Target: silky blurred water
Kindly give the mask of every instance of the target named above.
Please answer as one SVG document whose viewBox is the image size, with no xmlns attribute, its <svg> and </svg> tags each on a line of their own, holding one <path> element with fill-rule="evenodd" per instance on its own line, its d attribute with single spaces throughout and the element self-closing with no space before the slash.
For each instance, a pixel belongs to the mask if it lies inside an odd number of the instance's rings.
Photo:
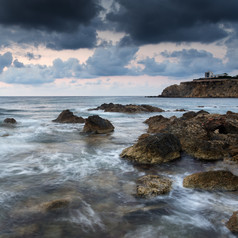
<svg viewBox="0 0 238 238">
<path fill-rule="evenodd" d="M 229 110 L 238 113 L 238 99 L 192 99 L 129 97 L 0 97 L 0 237 L 113 237 L 152 237 L 236 237 L 225 227 L 225 223 L 238 207 L 238 192 L 207 192 L 182 188 L 182 181 L 185 176 L 195 172 L 221 168 L 230 170 L 238 175 L 237 165 L 229 165 L 222 162 L 208 162 L 200 161 L 185 155 L 180 159 L 171 163 L 149 168 L 134 166 L 128 161 L 121 159 L 119 155 L 123 149 L 133 144 L 140 135 L 146 132 L 147 127 L 143 122 L 149 117 L 160 114 L 167 117 L 174 115 L 180 117 L 184 112 L 174 111 L 180 109 L 198 111 L 202 109 L 212 113 L 225 113 Z M 95 114 L 110 120 L 115 127 L 115 131 L 107 135 L 88 135 L 81 133 L 84 124 L 59 124 L 51 122 L 64 109 L 69 109 L 77 115 L 85 118 Z M 136 179 L 144 174 L 161 174 L 170 177 L 173 181 L 173 188 L 170 194 L 150 199 L 139 199 L 135 197 Z M 102 104 L 111 102 L 125 104 L 147 104 L 165 109 L 164 113 L 143 113 L 135 114 L 113 113 L 106 113 L 102 111 L 88 111 L 89 108 L 94 108 Z M 71 205 L 61 213 L 44 213 L 40 211 L 41 204 L 56 199 L 70 199 Z M 14 117 L 18 123 L 7 127 L 2 121 L 8 117 Z"/>
</svg>

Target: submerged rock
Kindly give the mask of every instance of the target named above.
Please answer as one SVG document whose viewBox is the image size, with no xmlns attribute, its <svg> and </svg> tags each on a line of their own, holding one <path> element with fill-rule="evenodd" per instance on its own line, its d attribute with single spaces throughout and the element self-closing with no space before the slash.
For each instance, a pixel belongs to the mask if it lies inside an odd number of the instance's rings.
<svg viewBox="0 0 238 238">
<path fill-rule="evenodd" d="M 53 120 L 53 122 L 64 123 L 83 123 L 86 121 L 81 117 L 75 116 L 71 111 L 67 109 L 67 110 L 62 111 L 57 118 L 58 119 Z"/>
<path fill-rule="evenodd" d="M 40 207 L 41 211 L 46 212 L 51 212 L 58 211 L 60 210 L 68 207 L 70 203 L 70 200 L 68 199 L 56 199 L 58 200 L 54 200 L 47 202 L 46 202 L 40 205 Z"/>
<path fill-rule="evenodd" d="M 132 146 L 123 150 L 120 156 L 123 158 L 127 158 L 137 163 L 142 164 L 158 164 L 171 161 L 180 157 L 181 145 L 177 137 L 171 134 L 165 133 L 158 133 L 160 134 L 142 136 L 135 145 Z"/>
<path fill-rule="evenodd" d="M 83 132 L 90 133 L 105 134 L 114 131 L 114 127 L 109 120 L 104 119 L 98 116 L 99 115 L 95 115 L 93 116 L 89 116 L 86 120 L 83 130 Z"/>
<path fill-rule="evenodd" d="M 165 111 L 160 108 L 156 107 L 155 107 L 148 105 L 140 105 L 128 104 L 129 105 L 116 104 L 110 103 L 108 104 L 105 103 L 100 106 L 96 108 L 92 109 L 88 109 L 91 110 L 103 110 L 106 112 L 115 112 L 132 113 L 149 112 L 162 112 Z"/>
<path fill-rule="evenodd" d="M 4 123 L 11 124 L 15 124 L 18 122 L 13 118 L 6 118 L 4 121 Z"/>
<path fill-rule="evenodd" d="M 226 226 L 231 232 L 238 233 L 238 211 L 234 212 L 233 213 L 233 214 L 230 218 L 228 222 L 227 221 Z"/>
<path fill-rule="evenodd" d="M 151 197 L 169 193 L 171 189 L 172 182 L 170 179 L 161 177 L 162 176 L 154 175 L 147 175 L 138 179 L 139 186 L 138 184 L 137 189 L 137 196 L 145 198 L 149 198 Z"/>
<path fill-rule="evenodd" d="M 201 172 L 190 175 L 184 178 L 183 182 L 183 186 L 187 188 L 194 188 L 208 190 L 218 190 L 233 191 L 238 190 L 238 176 L 233 175 L 231 172 L 222 170 L 220 171 L 215 171 Z"/>
</svg>

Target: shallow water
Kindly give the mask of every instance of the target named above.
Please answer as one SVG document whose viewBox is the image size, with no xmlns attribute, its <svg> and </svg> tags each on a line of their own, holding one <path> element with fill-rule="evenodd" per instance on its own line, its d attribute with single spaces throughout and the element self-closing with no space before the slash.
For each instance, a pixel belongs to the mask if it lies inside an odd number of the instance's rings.
<svg viewBox="0 0 238 238">
<path fill-rule="evenodd" d="M 73 237 L 138 237 L 169 237 L 236 237 L 225 227 L 225 223 L 229 218 L 234 210 L 238 210 L 238 192 L 207 192 L 182 188 L 182 181 L 185 176 L 195 172 L 218 168 L 227 169 L 238 175 L 238 168 L 234 165 L 228 165 L 220 161 L 211 163 L 197 160 L 184 154 L 182 158 L 171 163 L 149 168 L 135 166 L 118 156 L 123 149 L 133 144 L 140 135 L 146 132 L 147 126 L 142 122 L 153 115 L 161 114 L 168 117 L 173 115 L 181 116 L 184 112 L 176 112 L 175 109 L 181 109 L 198 111 L 202 109 L 214 113 L 224 113 L 228 110 L 238 112 L 238 99 L 176 99 L 133 97 L 0 97 L 0 237 Z M 81 133 L 83 124 L 58 124 L 52 122 L 63 109 L 69 109 L 79 116 L 86 117 L 95 114 L 110 120 L 115 127 L 115 131 L 108 135 L 88 135 Z M 139 199 L 135 197 L 136 179 L 144 174 L 161 174 L 170 177 L 173 181 L 173 188 L 169 195 L 161 196 L 151 199 Z M 144 113 L 131 115 L 119 113 L 106 113 L 102 111 L 88 111 L 86 110 L 109 102 L 125 104 L 147 104 L 160 107 L 167 111 L 162 113 Z M 43 203 L 57 199 L 70 199 L 70 207 L 59 212 L 48 213 L 41 210 Z M 6 126 L 1 122 L 8 117 L 14 117 L 19 123 L 14 126 Z"/>
</svg>

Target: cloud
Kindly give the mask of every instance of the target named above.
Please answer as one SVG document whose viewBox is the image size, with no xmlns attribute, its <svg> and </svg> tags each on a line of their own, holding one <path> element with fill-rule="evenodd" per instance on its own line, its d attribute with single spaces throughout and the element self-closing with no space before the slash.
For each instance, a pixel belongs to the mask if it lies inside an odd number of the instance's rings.
<svg viewBox="0 0 238 238">
<path fill-rule="evenodd" d="M 0 46 L 11 46 L 12 44 L 27 45 L 32 45 L 36 47 L 40 45 L 46 46 L 48 48 L 56 50 L 70 49 L 89 48 L 95 47 L 97 43 L 97 28 L 100 28 L 101 23 L 100 12 L 104 10 L 100 5 L 99 0 L 36 0 L 32 1 L 20 0 L 0 0 L 0 31 L 1 33 Z"/>
<path fill-rule="evenodd" d="M 36 55 L 30 52 L 27 52 L 25 55 L 26 58 L 27 56 L 28 60 L 36 60 L 41 58 L 41 55 Z"/>
<path fill-rule="evenodd" d="M 57 79 L 90 79 L 103 77 L 120 76 L 140 76 L 144 75 L 153 76 L 168 76 L 179 79 L 191 77 L 201 77 L 204 72 L 210 70 L 217 73 L 230 72 L 231 69 L 230 62 L 225 63 L 220 59 L 215 57 L 209 52 L 202 50 L 190 49 L 170 52 L 165 50 L 161 54 L 163 61 L 157 62 L 155 58 L 148 57 L 139 61 L 137 58 L 138 47 L 121 47 L 119 43 L 116 47 L 112 45 L 105 48 L 97 48 L 92 56 L 84 63 L 81 63 L 77 58 L 71 58 L 65 61 L 58 58 L 54 60 L 52 66 L 33 65 L 31 64 L 25 65 L 16 59 L 10 67 L 11 59 L 6 63 L 1 64 L 9 68 L 0 74 L 0 81 L 11 84 L 28 84 L 37 85 L 52 82 Z M 0 59 L 6 57 L 4 54 Z M 138 64 L 141 66 L 132 66 Z M 8 57 L 11 56 L 8 52 Z"/>
<path fill-rule="evenodd" d="M 13 58 L 11 53 L 9 52 L 6 53 L 2 55 L 0 55 L 0 73 L 2 73 L 2 72 L 5 67 L 9 67 L 12 63 Z"/>
<path fill-rule="evenodd" d="M 86 63 L 86 71 L 91 73 L 91 77 L 106 76 L 110 76 L 131 75 L 136 75 L 136 69 L 134 68 L 129 68 L 128 66 L 132 60 L 134 60 L 136 56 L 135 56 L 137 52 L 139 49 L 138 47 L 122 47 L 118 45 L 114 46 L 112 46 L 105 48 L 97 48 L 94 53 L 93 56 L 89 57 L 89 58 Z"/>
<path fill-rule="evenodd" d="M 18 59 L 16 59 L 15 61 L 14 59 L 13 65 L 17 68 L 23 68 L 24 66 L 24 64 L 23 63 L 18 61 Z"/>
<path fill-rule="evenodd" d="M 33 85 L 38 85 L 52 82 L 55 80 L 52 76 L 52 73 L 48 67 L 39 65 L 28 65 L 24 67 L 13 67 L 7 68 L 9 69 L 5 71 L 0 74 L 0 81 L 10 84 L 14 84 Z"/>
<path fill-rule="evenodd" d="M 79 25 L 85 24 L 83 25 L 89 24 L 92 19 L 97 16 L 102 9 L 99 4 L 97 0 L 38 0 L 31 1 L 23 0 L 0 0 L 0 24 L 7 26 L 16 26 L 27 29 L 39 29 L 44 31 L 67 32 L 77 31 Z"/>
<path fill-rule="evenodd" d="M 227 69 L 226 65 L 222 61 L 221 59 L 215 57 L 209 52 L 202 50 L 199 51 L 195 49 L 191 49 L 187 50 L 183 49 L 185 50 L 171 52 L 165 51 L 160 54 L 166 58 L 163 62 L 156 62 L 154 58 L 147 58 L 138 62 L 145 66 L 144 71 L 143 69 L 144 74 L 152 76 L 161 75 L 165 76 L 182 77 L 187 77 L 203 73 L 210 70 L 216 72 L 220 71 L 222 69 Z"/>
<path fill-rule="evenodd" d="M 107 14 L 107 20 L 115 24 L 115 30 L 124 32 L 130 36 L 135 43 L 140 45 L 157 43 L 162 42 L 200 42 L 207 43 L 216 41 L 229 35 L 229 32 L 225 30 L 228 23 L 231 27 L 236 22 L 238 22 L 238 13 L 237 15 L 238 4 L 238 0 L 229 0 L 229 2 L 222 0 L 182 0 L 184 1 L 176 0 L 129 0 L 114 0 L 118 5 L 113 8 L 111 12 Z"/>
</svg>

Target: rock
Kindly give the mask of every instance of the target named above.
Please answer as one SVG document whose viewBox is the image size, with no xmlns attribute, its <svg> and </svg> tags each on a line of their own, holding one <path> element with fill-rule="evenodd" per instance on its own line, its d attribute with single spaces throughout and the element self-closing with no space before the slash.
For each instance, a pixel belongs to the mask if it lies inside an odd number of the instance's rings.
<svg viewBox="0 0 238 238">
<path fill-rule="evenodd" d="M 238 144 L 238 118 L 233 113 L 229 113 L 224 115 L 214 114 L 210 114 L 207 112 L 202 110 L 198 112 L 185 112 L 181 118 L 174 117 L 170 118 L 164 118 L 162 115 L 158 116 L 152 117 L 145 121 L 149 126 L 148 133 L 168 133 L 173 134 L 178 137 L 180 141 L 182 146 L 182 150 L 190 155 L 199 159 L 210 160 L 218 160 L 231 157 L 229 148 Z"/>
<path fill-rule="evenodd" d="M 76 116 L 69 110 L 65 110 L 61 112 L 57 118 L 58 119 L 53 120 L 53 122 L 64 123 L 83 123 L 86 121 L 81 117 Z"/>
<path fill-rule="evenodd" d="M 105 134 L 114 131 L 114 127 L 109 120 L 104 119 L 98 116 L 99 115 L 95 115 L 93 116 L 89 116 L 86 120 L 85 125 L 83 129 L 83 132 L 89 133 L 88 132 L 92 133 L 103 134 Z"/>
<path fill-rule="evenodd" d="M 15 124 L 18 122 L 13 118 L 6 118 L 4 121 L 4 123 L 11 124 Z"/>
<path fill-rule="evenodd" d="M 226 226 L 230 231 L 234 233 L 238 233 L 238 211 L 234 212 L 233 213 L 233 214 L 230 218 L 228 222 L 227 221 Z"/>
<path fill-rule="evenodd" d="M 212 97 L 219 98 L 232 98 L 230 97 L 237 98 L 238 96 L 238 80 L 236 79 L 208 79 L 203 80 L 198 80 L 187 82 L 183 82 L 179 84 L 181 85 L 172 85 L 164 89 L 160 97 L 183 97 L 187 98 L 191 97 L 204 98 L 208 98 Z"/>
<path fill-rule="evenodd" d="M 187 110 L 183 109 L 177 109 L 174 111 L 179 112 L 183 112 Z"/>
<path fill-rule="evenodd" d="M 16 237 L 20 236 L 21 237 L 34 237 L 35 234 L 39 231 L 40 227 L 36 224 L 29 224 L 31 225 L 27 225 L 15 228 L 14 231 L 18 236 Z"/>
<path fill-rule="evenodd" d="M 145 198 L 149 198 L 151 197 L 169 193 L 171 189 L 172 183 L 172 182 L 170 179 L 164 178 L 160 176 L 156 175 L 147 175 L 138 179 L 139 186 L 138 184 L 137 189 L 137 196 Z"/>
<path fill-rule="evenodd" d="M 144 122 L 145 123 L 149 125 L 149 127 L 148 132 L 151 133 L 156 133 L 156 132 L 161 130 L 167 127 L 167 126 L 170 121 L 170 119 L 166 118 L 161 115 L 157 115 L 159 116 L 155 116 L 151 117 Z"/>
<path fill-rule="evenodd" d="M 219 170 L 221 171 L 215 171 L 201 172 L 190 175 L 184 178 L 183 182 L 183 186 L 187 188 L 194 188 L 208 190 L 212 191 L 214 190 L 233 191 L 238 190 L 238 176 L 233 175 L 231 172 L 227 171 Z"/>
<path fill-rule="evenodd" d="M 54 200 L 47 202 L 46 202 L 40 205 L 42 211 L 49 212 L 59 211 L 60 210 L 68 207 L 70 203 L 70 200 L 68 199 L 56 199 L 58 200 Z"/>
<path fill-rule="evenodd" d="M 133 161 L 134 162 L 141 164 L 158 164 L 168 162 L 172 160 L 176 159 L 180 157 L 181 145 L 178 138 L 175 136 L 171 134 L 165 133 L 158 133 L 160 134 L 150 135 L 142 138 L 138 140 L 138 142 L 134 145 L 130 147 L 123 150 L 120 156 L 123 158 L 127 158 Z"/>
<path fill-rule="evenodd" d="M 150 112 L 161 112 L 165 111 L 159 108 L 148 105 L 135 105 L 131 104 L 125 105 L 109 103 L 110 104 L 107 104 L 105 103 L 100 106 L 96 108 L 92 109 L 88 109 L 91 111 L 92 110 L 103 110 L 106 112 L 115 112 L 132 113 Z"/>
</svg>

